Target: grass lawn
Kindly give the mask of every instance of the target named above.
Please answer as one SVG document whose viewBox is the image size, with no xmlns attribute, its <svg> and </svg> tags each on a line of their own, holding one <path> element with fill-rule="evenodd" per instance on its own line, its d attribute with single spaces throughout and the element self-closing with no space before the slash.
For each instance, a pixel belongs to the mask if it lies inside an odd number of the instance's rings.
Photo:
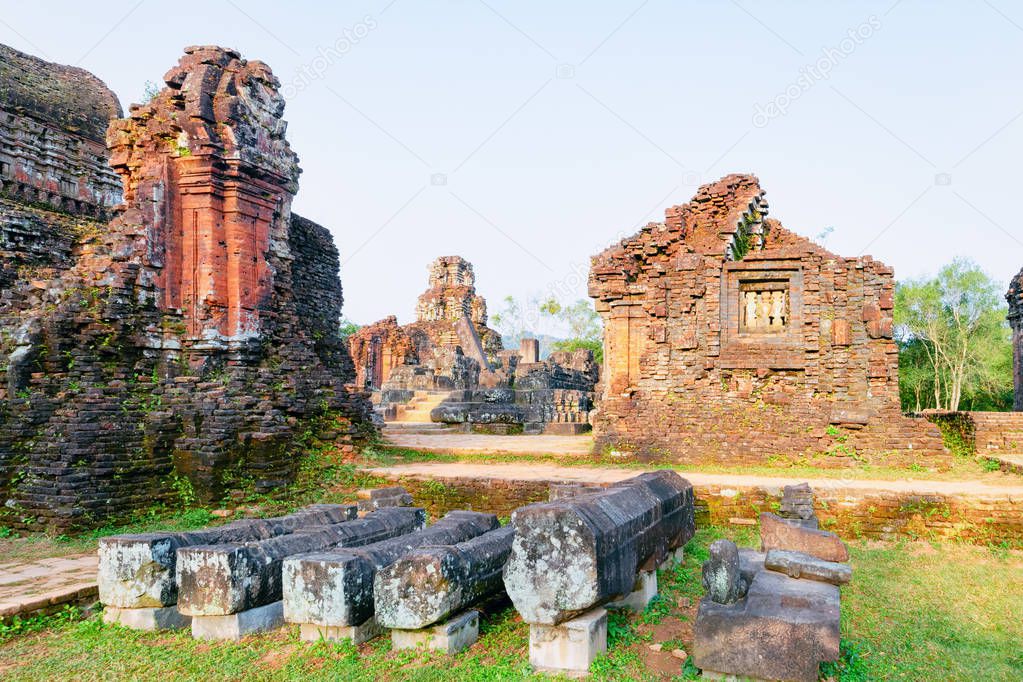
<svg viewBox="0 0 1023 682">
<path fill-rule="evenodd" d="M 852 542 L 854 583 L 843 589 L 843 662 L 825 671 L 826 676 L 846 680 L 1020 680 L 1023 674 L 1023 552 L 954 544 Z M 527 661 L 528 629 L 508 607 L 484 618 L 480 641 L 463 654 L 452 656 L 416 651 L 392 652 L 388 638 L 380 638 L 359 647 L 338 643 L 303 644 L 293 628 L 232 643 L 197 642 L 184 633 L 141 633 L 102 624 L 95 616 L 80 622 L 58 619 L 33 624 L 39 631 L 14 632 L 0 628 L 0 678 L 14 680 L 86 679 L 289 680 L 328 679 L 355 680 L 517 680 L 531 677 Z M 749 546 L 756 538 L 745 529 L 704 528 L 688 547 L 685 565 L 659 575 L 660 594 L 645 613 L 630 618 L 613 614 L 609 628 L 609 653 L 593 665 L 594 680 L 693 679 L 695 668 L 670 654 L 673 649 L 689 650 L 697 602 L 702 592 L 699 569 L 711 541 L 724 535 Z"/>
</svg>

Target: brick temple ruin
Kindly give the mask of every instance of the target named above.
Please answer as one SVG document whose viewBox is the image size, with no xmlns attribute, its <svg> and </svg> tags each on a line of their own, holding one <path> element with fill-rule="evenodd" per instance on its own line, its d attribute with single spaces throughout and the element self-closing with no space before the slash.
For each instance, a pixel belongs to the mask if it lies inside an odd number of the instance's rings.
<svg viewBox="0 0 1023 682">
<path fill-rule="evenodd" d="M 767 219 L 768 204 L 756 176 L 730 175 L 700 188 L 690 203 L 669 208 L 663 223 L 653 223 L 593 258 L 588 289 L 605 324 L 605 360 L 599 409 L 593 420 L 598 447 L 631 453 L 643 459 L 750 464 L 809 459 L 822 466 L 844 466 L 860 461 L 945 467 L 949 460 L 938 429 L 927 421 L 903 416 L 899 404 L 897 347 L 893 340 L 893 269 L 867 256 L 843 258 Z"/>
<path fill-rule="evenodd" d="M 417 300 L 415 322 L 400 327 L 393 316 L 361 329 L 349 339 L 349 345 L 356 368 L 356 382 L 360 387 L 379 389 L 388 384 L 398 390 L 448 390 L 477 386 L 480 381 L 494 383 L 500 380 L 495 374 L 498 355 L 503 348 L 500 334 L 487 326 L 488 319 L 486 300 L 475 291 L 475 276 L 472 264 L 458 256 L 436 258 L 429 266 L 428 288 Z"/>
<path fill-rule="evenodd" d="M 164 78 L 167 85 L 146 104 L 133 106 L 125 119 L 114 95 L 93 75 L 0 47 L 0 76 L 6 88 L 0 118 L 2 185 L 0 216 L 0 492 L 4 525 L 26 528 L 95 526 L 176 494 L 186 484 L 201 499 L 214 499 L 236 486 L 268 491 L 294 479 L 296 435 L 309 432 L 350 445 L 373 430 L 365 395 L 345 388 L 355 371 L 338 329 L 342 301 L 338 252 L 327 229 L 290 212 L 299 177 L 298 159 L 287 140 L 279 83 L 266 65 L 220 47 L 190 47 Z"/>
<path fill-rule="evenodd" d="M 521 431 L 575 433 L 588 428 L 588 417 L 599 372 L 590 351 L 556 352 L 541 360 L 537 340 L 524 338 L 519 349 L 504 349 L 500 334 L 488 327 L 486 300 L 476 293 L 473 264 L 458 256 L 438 257 L 429 266 L 428 288 L 417 300 L 415 322 L 401 326 L 394 315 L 362 328 L 348 339 L 356 368 L 357 386 L 374 391 L 373 399 L 383 417 L 391 421 L 434 422 L 458 425 L 468 430 L 508 433 Z"/>
<path fill-rule="evenodd" d="M 102 81 L 83 69 L 48 63 L 0 44 L 0 83 L 3 87 L 0 109 L 0 193 L 17 201 L 56 209 L 70 214 L 100 217 L 122 201 L 122 186 L 119 177 L 109 165 L 105 138 L 108 122 L 123 115 L 118 100 Z"/>
</svg>

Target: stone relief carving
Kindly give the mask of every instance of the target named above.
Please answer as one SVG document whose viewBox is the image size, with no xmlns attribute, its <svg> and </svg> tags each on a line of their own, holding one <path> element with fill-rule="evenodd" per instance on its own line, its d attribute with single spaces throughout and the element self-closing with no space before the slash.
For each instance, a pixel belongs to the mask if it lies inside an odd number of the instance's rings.
<svg viewBox="0 0 1023 682">
<path fill-rule="evenodd" d="M 739 328 L 740 332 L 753 333 L 775 333 L 784 331 L 788 327 L 789 317 L 789 296 L 787 290 L 774 288 L 767 290 L 761 290 L 751 289 L 740 291 L 740 313 Z"/>
</svg>

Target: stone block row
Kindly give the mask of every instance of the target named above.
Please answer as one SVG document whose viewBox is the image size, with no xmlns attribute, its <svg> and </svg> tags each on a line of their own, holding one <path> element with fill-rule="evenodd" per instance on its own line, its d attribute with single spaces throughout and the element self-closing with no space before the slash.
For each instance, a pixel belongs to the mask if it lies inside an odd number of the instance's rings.
<svg viewBox="0 0 1023 682">
<path fill-rule="evenodd" d="M 99 598 L 103 604 L 124 609 L 174 606 L 178 601 L 177 564 L 178 550 L 192 546 L 259 541 L 289 534 L 303 527 L 335 524 L 355 518 L 357 511 L 354 505 L 312 505 L 290 515 L 275 518 L 239 520 L 222 526 L 187 532 L 153 533 L 108 536 L 99 540 Z"/>
<path fill-rule="evenodd" d="M 672 471 L 659 471 L 640 475 L 607 488 L 569 487 L 558 490 L 556 501 L 525 506 L 514 512 L 511 524 L 501 528 L 496 515 L 455 509 L 427 527 L 423 508 L 381 505 L 409 503 L 411 497 L 401 487 L 361 492 L 360 497 L 371 509 L 358 517 L 350 505 L 317 505 L 278 519 L 244 521 L 195 532 L 111 537 L 100 541 L 106 580 L 105 620 L 141 629 L 191 628 L 194 638 L 233 639 L 295 622 L 303 640 L 346 638 L 357 644 L 390 630 L 394 648 L 422 646 L 454 653 L 472 644 L 478 635 L 481 607 L 507 594 L 531 628 L 530 657 L 537 668 L 581 673 L 606 646 L 606 607 L 642 610 L 657 593 L 656 568 L 676 561 L 695 530 L 692 486 Z"/>
</svg>

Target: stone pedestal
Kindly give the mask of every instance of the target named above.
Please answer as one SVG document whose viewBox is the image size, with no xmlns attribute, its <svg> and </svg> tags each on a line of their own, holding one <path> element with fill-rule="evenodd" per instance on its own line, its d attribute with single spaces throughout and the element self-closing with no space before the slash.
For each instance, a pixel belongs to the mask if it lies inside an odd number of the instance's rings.
<svg viewBox="0 0 1023 682">
<path fill-rule="evenodd" d="M 458 653 L 468 648 L 477 640 L 479 632 L 479 612 L 471 610 L 455 616 L 445 622 L 432 626 L 415 630 L 391 629 L 392 649 L 408 649 L 420 646 L 450 654 Z"/>
<path fill-rule="evenodd" d="M 695 623 L 692 655 L 694 664 L 706 673 L 710 671 L 739 677 L 814 682 L 818 679 L 819 662 L 838 660 L 840 637 L 840 594 L 837 586 L 810 580 L 797 580 L 770 570 L 763 570 L 755 575 L 745 598 L 731 604 L 718 604 L 705 597 L 701 599 Z"/>
<path fill-rule="evenodd" d="M 620 609 L 630 610 L 637 613 L 642 613 L 658 592 L 656 571 L 645 571 L 638 574 L 633 591 L 623 599 L 606 604 L 605 608 L 613 610 Z"/>
<path fill-rule="evenodd" d="M 180 614 L 175 606 L 155 608 L 122 608 L 105 606 L 102 617 L 104 622 L 110 624 L 117 624 L 132 629 L 150 631 L 183 629 L 190 626 L 192 617 Z"/>
<path fill-rule="evenodd" d="M 529 644 L 530 662 L 537 670 L 562 673 L 571 676 L 580 676 L 588 673 L 590 666 L 597 656 L 607 651 L 607 610 L 598 607 L 575 618 L 556 625 L 531 624 Z"/>
<path fill-rule="evenodd" d="M 300 637 L 301 641 L 314 642 L 322 639 L 333 641 L 348 639 L 356 646 L 383 634 L 384 628 L 379 625 L 373 616 L 360 625 L 350 626 L 328 626 L 309 623 L 300 623 Z"/>
<path fill-rule="evenodd" d="M 659 565 L 659 570 L 670 570 L 682 565 L 684 562 L 684 547 L 680 547 L 669 553 L 665 560 Z"/>
<path fill-rule="evenodd" d="M 250 609 L 229 615 L 197 616 L 192 617 L 191 629 L 194 638 L 212 640 L 238 640 L 247 635 L 274 630 L 284 625 L 282 600 L 270 604 Z"/>
</svg>

